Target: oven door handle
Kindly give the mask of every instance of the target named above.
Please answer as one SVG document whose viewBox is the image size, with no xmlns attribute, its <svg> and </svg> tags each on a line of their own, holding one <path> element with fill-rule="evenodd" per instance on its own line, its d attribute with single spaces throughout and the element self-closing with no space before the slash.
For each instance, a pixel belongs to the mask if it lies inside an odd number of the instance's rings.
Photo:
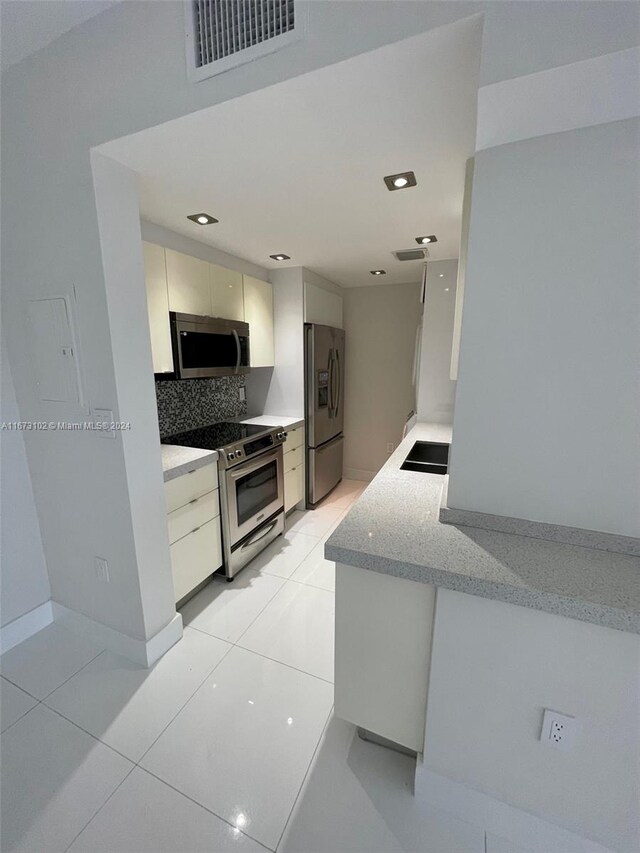
<svg viewBox="0 0 640 853">
<path fill-rule="evenodd" d="M 278 519 L 275 519 L 272 523 L 268 525 L 266 529 L 260 532 L 260 535 L 253 537 L 243 544 L 240 550 L 243 550 L 256 544 L 265 537 L 273 530 L 277 523 Z"/>
<path fill-rule="evenodd" d="M 242 463 L 234 468 L 227 470 L 227 474 L 231 479 L 235 480 L 248 474 L 262 467 L 266 464 L 273 460 L 278 460 L 279 456 L 281 459 L 281 447 L 279 446 L 277 450 L 267 453 L 257 458 L 252 464 Z"/>
<path fill-rule="evenodd" d="M 236 344 L 237 356 L 235 368 L 235 373 L 237 374 L 239 370 L 241 358 L 241 349 L 239 337 L 237 330 L 235 328 L 231 330 Z"/>
</svg>

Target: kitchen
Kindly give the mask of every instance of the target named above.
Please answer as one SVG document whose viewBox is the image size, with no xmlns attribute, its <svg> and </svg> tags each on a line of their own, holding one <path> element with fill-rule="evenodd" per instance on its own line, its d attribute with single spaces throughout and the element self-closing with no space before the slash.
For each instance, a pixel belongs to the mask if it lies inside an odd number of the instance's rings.
<svg viewBox="0 0 640 853">
<path fill-rule="evenodd" d="M 3 734 L 3 843 L 42 849 L 135 850 L 185 849 L 372 850 L 635 852 L 638 846 L 638 443 L 633 216 L 637 121 L 622 112 L 559 118 L 553 104 L 569 102 L 584 110 L 618 109 L 605 94 L 629 62 L 623 41 L 545 56 L 548 65 L 483 72 L 477 129 L 479 53 L 508 45 L 518 54 L 528 18 L 506 39 L 501 9 L 414 35 L 422 4 L 372 4 L 352 32 L 362 35 L 382 14 L 385 44 L 306 73 L 323 38 L 333 46 L 358 4 L 336 4 L 304 62 L 237 98 L 233 85 L 251 66 L 221 76 L 219 103 L 207 103 L 206 81 L 158 107 L 176 67 L 161 51 L 155 16 L 131 3 L 107 15 L 115 30 L 85 35 L 97 55 L 113 34 L 137 58 L 152 32 L 156 72 L 169 71 L 146 85 L 88 63 L 106 89 L 103 111 L 121 107 L 90 132 L 92 155 L 66 131 L 76 105 L 35 62 L 31 89 L 10 91 L 14 119 L 25 111 L 35 132 L 9 136 L 10 350 L 21 416 L 48 419 L 57 404 L 71 419 L 108 413 L 133 425 L 121 435 L 25 435 L 51 589 L 42 605 L 51 617 L 2 656 L 3 686 L 25 709 Z M 45 347 L 23 350 L 25 303 L 59 295 L 62 288 L 73 347 L 64 339 L 65 391 L 79 391 L 73 402 L 47 401 Z M 305 392 L 305 323 L 344 331 L 344 349 L 332 342 L 313 382 L 314 409 L 343 415 L 343 465 L 318 466 L 319 495 L 310 494 L 311 454 L 341 434 L 311 435 Z M 181 333 L 215 335 L 224 334 L 222 375 L 176 378 L 204 366 L 198 347 L 180 346 Z M 231 479 L 246 464 L 275 455 L 247 501 Z M 65 147 L 52 178 L 39 142 L 50 128 Z M 544 3 L 544 47 L 551 52 L 561 12 Z M 24 240 L 15 219 L 41 225 L 41 241 Z M 576 9 L 570 32 L 598 33 Z M 527 105 L 534 128 L 520 126 L 514 104 Z M 157 17 L 175 27 L 169 3 Z M 86 76 L 72 69 L 81 96 Z M 59 189 L 73 186 L 75 206 Z M 136 96 L 121 110 L 124 89 Z"/>
</svg>

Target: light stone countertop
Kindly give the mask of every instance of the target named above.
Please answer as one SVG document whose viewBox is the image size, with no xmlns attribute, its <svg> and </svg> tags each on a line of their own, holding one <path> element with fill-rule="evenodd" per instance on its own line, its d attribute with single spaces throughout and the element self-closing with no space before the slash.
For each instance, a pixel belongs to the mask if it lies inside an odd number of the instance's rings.
<svg viewBox="0 0 640 853">
<path fill-rule="evenodd" d="M 439 475 L 400 470 L 400 466 L 416 440 L 449 441 L 450 429 L 439 425 L 418 424 L 401 443 L 328 540 L 324 548 L 327 559 L 395 576 L 544 611 L 632 633 L 640 633 L 640 557 L 490 530 L 440 523 L 439 518 L 440 500 L 445 478 Z"/>
<path fill-rule="evenodd" d="M 268 415 L 238 419 L 240 423 L 262 425 L 269 427 L 281 426 L 285 428 L 292 428 L 300 426 L 304 424 L 304 417 L 299 417 Z"/>
<path fill-rule="evenodd" d="M 165 444 L 161 444 L 162 461 L 164 481 L 166 482 L 203 466 L 217 461 L 219 452 L 204 449 Z"/>
</svg>

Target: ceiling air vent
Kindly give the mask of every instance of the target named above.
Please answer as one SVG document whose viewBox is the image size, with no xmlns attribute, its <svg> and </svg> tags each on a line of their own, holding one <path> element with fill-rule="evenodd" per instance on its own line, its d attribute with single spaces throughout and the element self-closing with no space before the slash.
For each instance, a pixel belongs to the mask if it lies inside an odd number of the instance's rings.
<svg viewBox="0 0 640 853">
<path fill-rule="evenodd" d="M 429 253 L 427 249 L 411 249 L 407 250 L 400 250 L 392 253 L 398 261 L 409 261 L 424 260 L 429 257 Z"/>
<path fill-rule="evenodd" d="M 300 39 L 306 30 L 306 14 L 300 11 L 295 0 L 192 0 L 185 4 L 187 10 L 186 33 L 188 71 L 190 79 L 197 81 L 210 77 L 275 51 L 296 40 Z"/>
</svg>

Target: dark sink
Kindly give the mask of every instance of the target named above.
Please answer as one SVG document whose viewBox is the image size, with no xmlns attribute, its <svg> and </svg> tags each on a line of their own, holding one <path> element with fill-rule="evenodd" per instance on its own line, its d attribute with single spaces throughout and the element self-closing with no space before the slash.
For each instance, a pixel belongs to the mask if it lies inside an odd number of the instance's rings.
<svg viewBox="0 0 640 853">
<path fill-rule="evenodd" d="M 448 461 L 450 445 L 448 443 L 416 441 L 401 467 L 402 470 L 420 471 L 425 473 L 446 474 L 448 469 Z"/>
</svg>

